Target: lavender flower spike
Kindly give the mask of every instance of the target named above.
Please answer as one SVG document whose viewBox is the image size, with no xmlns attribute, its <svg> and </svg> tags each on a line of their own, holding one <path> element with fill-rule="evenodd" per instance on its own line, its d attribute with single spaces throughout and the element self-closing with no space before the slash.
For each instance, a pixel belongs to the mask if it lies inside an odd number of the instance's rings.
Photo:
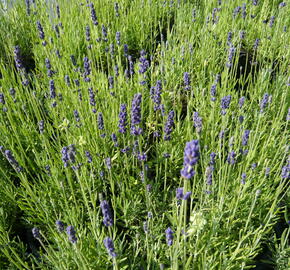
<svg viewBox="0 0 290 270">
<path fill-rule="evenodd" d="M 191 85 L 189 74 L 188 72 L 184 72 L 184 89 L 187 91 L 191 89 L 190 83 Z"/>
<path fill-rule="evenodd" d="M 34 227 L 32 230 L 32 234 L 35 239 L 40 239 L 41 237 L 40 238 L 40 233 L 38 228 Z"/>
<path fill-rule="evenodd" d="M 115 257 L 118 255 L 115 252 L 114 245 L 112 239 L 110 237 L 106 237 L 103 242 L 110 256 Z"/>
<path fill-rule="evenodd" d="M 66 230 L 69 240 L 72 244 L 75 244 L 77 241 L 76 232 L 73 226 L 72 227 L 71 225 L 67 227 Z"/>
<path fill-rule="evenodd" d="M 223 115 L 227 114 L 226 113 L 226 109 L 228 109 L 231 101 L 231 95 L 230 95 L 223 97 L 221 100 L 221 105 L 220 105 L 222 110 L 221 113 Z"/>
<path fill-rule="evenodd" d="M 165 231 L 167 244 L 168 246 L 172 246 L 173 242 L 173 235 L 174 233 L 170 227 L 168 227 Z"/>
<path fill-rule="evenodd" d="M 269 94 L 267 93 L 265 93 L 260 103 L 260 112 L 262 113 L 266 107 L 269 101 Z"/>
<path fill-rule="evenodd" d="M 104 225 L 108 227 L 113 225 L 113 218 L 112 216 L 110 207 L 107 201 L 106 200 L 102 200 L 104 201 L 101 201 L 100 206 L 102 210 L 104 220 L 103 218 L 103 221 Z"/>
<path fill-rule="evenodd" d="M 121 104 L 120 107 L 119 119 L 119 123 L 118 128 L 119 126 L 119 132 L 123 134 L 126 133 L 127 127 L 127 111 L 126 104 Z"/>
<path fill-rule="evenodd" d="M 193 166 L 198 162 L 200 154 L 199 151 L 199 141 L 197 140 L 193 140 L 191 141 L 186 143 L 186 146 L 184 152 L 184 159 L 183 168 L 181 171 L 181 176 L 187 179 L 190 179 L 193 175 L 194 177 L 195 171 L 193 170 Z"/>
<path fill-rule="evenodd" d="M 174 123 L 174 116 L 175 114 L 173 110 L 169 112 L 168 116 L 164 129 L 164 139 L 165 141 L 169 141 L 171 139 L 171 135 Z"/>
<path fill-rule="evenodd" d="M 139 135 L 142 133 L 142 129 L 141 128 L 137 128 L 136 125 L 139 125 L 141 122 L 141 106 L 142 94 L 138 93 L 136 94 L 135 94 L 132 102 L 131 111 L 131 134 L 134 135 Z"/>
</svg>

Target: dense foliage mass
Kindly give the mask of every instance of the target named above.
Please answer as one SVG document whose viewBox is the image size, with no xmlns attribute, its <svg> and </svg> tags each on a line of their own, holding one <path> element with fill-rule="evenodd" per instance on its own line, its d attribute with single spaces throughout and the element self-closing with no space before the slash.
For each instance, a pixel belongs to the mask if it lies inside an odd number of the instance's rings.
<svg viewBox="0 0 290 270">
<path fill-rule="evenodd" d="M 0 269 L 216 269 L 247 269 L 259 266 L 263 269 L 290 269 L 289 224 L 290 195 L 289 190 L 290 167 L 289 138 L 290 104 L 290 33 L 290 3 L 274 0 L 120 0 L 56 1 L 32 0 L 10 1 L 2 0 L 0 4 L 0 263 Z"/>
</svg>

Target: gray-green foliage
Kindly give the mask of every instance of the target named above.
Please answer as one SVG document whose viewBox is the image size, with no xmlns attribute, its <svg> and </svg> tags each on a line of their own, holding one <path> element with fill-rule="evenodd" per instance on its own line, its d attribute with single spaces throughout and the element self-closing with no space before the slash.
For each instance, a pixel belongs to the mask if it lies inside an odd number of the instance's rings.
<svg viewBox="0 0 290 270">
<path fill-rule="evenodd" d="M 282 168 L 289 166 L 289 119 L 289 80 L 290 38 L 289 3 L 284 7 L 279 7 L 280 1 L 262 1 L 256 6 L 250 1 L 220 1 L 192 1 L 118 0 L 119 16 L 116 16 L 115 2 L 106 0 L 93 0 L 99 25 L 93 25 L 90 7 L 86 2 L 64 0 L 49 2 L 42 0 L 31 3 L 29 17 L 24 1 L 18 1 L 9 9 L 0 8 L 0 91 L 4 96 L 5 102 L 0 103 L 0 144 L 3 148 L 0 154 L 0 269 L 113 269 L 160 269 L 248 269 L 255 266 L 255 259 L 265 243 L 272 249 L 272 263 L 279 269 L 289 266 L 289 229 L 285 230 L 280 240 L 275 238 L 274 228 L 277 221 L 286 223 L 288 217 L 282 218 L 289 208 L 289 175 L 281 178 Z M 125 135 L 118 132 L 120 104 L 127 104 L 129 125 L 132 100 L 136 93 L 142 93 L 141 113 L 143 134 L 137 137 L 130 134 L 130 124 Z M 183 166 L 183 153 L 186 142 L 199 139 L 200 158 L 195 168 L 196 174 L 190 180 L 180 177 L 180 171 Z M 55 225 L 56 219 L 75 227 L 78 239 L 76 245 L 69 242 L 66 232 L 58 232 Z M 110 202 L 114 223 L 111 227 L 104 226 L 100 202 L 103 198 Z M 62 148 L 72 144 L 76 147 L 76 162 L 65 168 L 62 159 Z M 154 109 L 152 89 L 160 79 L 162 83 L 161 102 L 164 106 L 164 112 Z M 170 141 L 163 141 L 167 116 L 172 109 L 175 113 L 173 130 Z M 117 258 L 110 257 L 102 242 L 108 235 L 113 239 Z M 14 50 L 17 44 L 20 48 L 26 71 L 16 69 Z M 145 50 L 150 64 L 145 74 L 140 74 L 140 50 Z M 130 69 L 129 60 L 124 54 L 124 44 L 128 45 L 134 64 L 134 76 L 126 76 L 126 70 Z M 217 154 L 212 177 L 212 185 L 208 184 L 209 161 L 212 151 Z M 179 186 L 192 193 L 189 200 L 176 200 L 176 190 Z M 24 170 L 17 174 L 16 167 L 4 156 L 7 149 L 11 150 L 15 159 Z M 221 114 L 220 99 L 230 94 L 232 98 L 225 115 Z M 84 80 L 84 56 L 89 58 L 91 67 L 90 82 Z M 174 231 L 173 246 L 166 245 L 165 231 L 169 227 Z M 202 119 L 201 133 L 194 127 L 193 114 L 196 110 Z M 39 20 L 44 30 L 46 46 L 42 45 L 37 26 Z M 230 46 L 236 47 L 231 68 L 227 68 Z M 184 72 L 189 72 L 191 91 L 185 91 Z M 244 130 L 251 130 L 248 145 L 241 144 Z M 220 74 L 214 102 L 211 90 L 217 74 Z M 235 19 L 233 13 L 235 8 L 246 2 L 245 19 L 241 8 Z M 41 240 L 33 239 L 31 231 L 34 226 L 40 229 Z M 91 106 L 88 88 L 94 88 L 96 106 Z M 104 119 L 104 130 L 99 129 L 97 114 L 102 111 Z M 229 164 L 227 157 L 233 150 L 236 154 L 236 164 Z M 270 97 L 267 105 L 261 112 L 261 102 L 266 92 Z M 49 81 L 54 79 L 56 96 L 52 98 Z M 52 77 L 47 76 L 46 58 L 51 62 Z M 138 160 L 138 153 L 147 153 L 147 161 Z M 107 43 L 102 32 L 102 24 L 108 29 Z M 88 163 L 85 151 L 91 152 L 93 163 Z M 116 31 L 121 32 L 121 46 L 116 41 Z M 246 97 L 244 106 L 239 108 L 239 100 L 242 96 Z M 118 145 L 110 138 L 112 133 L 117 133 Z M 86 26 L 90 27 L 90 41 L 86 40 Z M 252 48 L 258 37 L 261 41 L 256 51 Z M 108 169 L 105 162 L 109 156 L 113 167 Z M 110 88 L 108 76 L 114 77 L 114 86 Z M 44 120 L 44 132 L 39 131 L 39 122 Z M 269 27 L 270 16 L 275 16 L 274 25 Z M 71 54 L 76 57 L 76 67 L 71 63 Z M 80 121 L 76 121 L 74 110 L 79 111 Z M 70 86 L 63 80 L 67 74 L 70 78 Z M 21 84 L 26 78 L 30 81 L 29 87 Z M 245 39 L 240 38 L 240 31 L 246 31 Z M 246 64 L 241 62 L 241 55 L 246 55 Z M 125 154 L 121 150 L 128 146 L 131 150 Z M 119 77 L 114 72 L 116 64 L 119 69 Z M 245 184 L 241 183 L 243 172 L 246 176 Z M 55 9 L 58 4 L 60 11 L 60 19 Z M 228 40 L 228 32 L 232 32 L 232 40 Z M 248 72 L 238 71 L 250 66 Z M 110 43 L 115 46 L 112 56 Z M 15 96 L 11 95 L 11 88 L 15 89 Z M 161 136 L 153 137 L 157 130 Z M 153 189 L 148 191 L 148 183 Z"/>
</svg>

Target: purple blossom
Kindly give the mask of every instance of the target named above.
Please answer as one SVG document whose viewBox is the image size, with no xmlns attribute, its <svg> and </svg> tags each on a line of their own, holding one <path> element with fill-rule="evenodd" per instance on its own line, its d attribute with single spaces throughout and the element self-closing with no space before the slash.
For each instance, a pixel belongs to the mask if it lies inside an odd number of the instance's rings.
<svg viewBox="0 0 290 270">
<path fill-rule="evenodd" d="M 243 106 L 245 101 L 245 97 L 244 96 L 240 98 L 239 101 L 239 108 L 241 109 Z"/>
<path fill-rule="evenodd" d="M 173 235 L 174 233 L 170 227 L 168 227 L 165 231 L 167 245 L 170 246 L 172 246 L 173 242 Z"/>
<path fill-rule="evenodd" d="M 231 95 L 230 95 L 223 97 L 221 100 L 221 104 L 220 106 L 222 110 L 221 113 L 223 115 L 227 114 L 226 113 L 226 109 L 228 109 L 231 101 L 231 97 L 232 99 Z"/>
<path fill-rule="evenodd" d="M 62 156 L 62 160 L 64 164 L 65 169 L 67 166 L 68 168 L 69 163 L 75 163 L 75 159 L 76 153 L 75 146 L 72 144 L 67 147 L 63 147 L 61 152 Z"/>
<path fill-rule="evenodd" d="M 57 18 L 60 19 L 60 10 L 59 5 L 56 5 L 56 10 Z"/>
<path fill-rule="evenodd" d="M 232 32 L 228 32 L 227 38 L 227 42 L 229 46 L 231 44 L 232 36 Z"/>
<path fill-rule="evenodd" d="M 108 41 L 107 36 L 107 27 L 106 29 L 105 25 L 102 24 L 102 29 L 103 41 L 106 42 Z"/>
<path fill-rule="evenodd" d="M 116 17 L 119 17 L 119 6 L 117 2 L 115 2 L 114 5 L 115 13 Z"/>
<path fill-rule="evenodd" d="M 26 12 L 29 17 L 31 12 L 30 7 L 30 0 L 25 0 L 26 8 Z"/>
<path fill-rule="evenodd" d="M 245 130 L 243 135 L 242 138 L 242 145 L 245 146 L 248 144 L 249 137 L 250 133 L 250 130 Z"/>
<path fill-rule="evenodd" d="M 69 88 L 71 84 L 70 82 L 70 78 L 69 75 L 65 75 L 65 77 L 64 78 L 66 83 Z"/>
<path fill-rule="evenodd" d="M 21 54 L 20 48 L 18 45 L 14 47 L 14 58 L 17 70 L 20 71 L 23 69 L 24 69 L 23 60 Z"/>
<path fill-rule="evenodd" d="M 101 201 L 100 206 L 102 211 L 103 217 L 103 221 L 104 225 L 108 227 L 113 225 L 113 216 L 112 216 L 110 207 L 107 201 L 106 200 L 102 200 L 104 201 Z"/>
<path fill-rule="evenodd" d="M 212 97 L 211 100 L 214 101 L 216 100 L 215 96 L 216 96 L 217 83 L 214 83 L 211 87 L 210 92 Z"/>
<path fill-rule="evenodd" d="M 9 150 L 5 150 L 4 153 L 5 156 L 8 161 L 11 165 L 17 172 L 21 172 L 23 169 L 15 159 L 11 151 Z"/>
<path fill-rule="evenodd" d="M 177 200 L 181 200 L 183 197 L 183 187 L 179 188 L 177 188 L 176 191 L 176 198 Z"/>
<path fill-rule="evenodd" d="M 91 13 L 91 18 L 94 25 L 98 25 L 98 23 L 96 13 L 94 6 L 94 4 L 92 3 L 90 3 Z"/>
<path fill-rule="evenodd" d="M 9 92 L 12 97 L 12 98 L 16 98 L 15 97 L 16 92 L 14 88 L 10 88 L 9 91 Z"/>
<path fill-rule="evenodd" d="M 74 66 L 76 66 L 77 65 L 76 60 L 74 55 L 71 55 L 70 58 L 73 65 Z"/>
<path fill-rule="evenodd" d="M 262 113 L 266 107 L 269 101 L 269 94 L 267 93 L 265 93 L 260 103 L 260 112 Z"/>
<path fill-rule="evenodd" d="M 260 40 L 259 38 L 256 38 L 253 48 L 255 50 L 257 50 L 258 46 L 259 46 Z"/>
<path fill-rule="evenodd" d="M 241 180 L 241 184 L 243 184 L 244 186 L 246 178 L 246 174 L 244 173 L 242 173 Z"/>
<path fill-rule="evenodd" d="M 270 168 L 268 166 L 265 170 L 265 176 L 268 177 L 270 173 Z"/>
<path fill-rule="evenodd" d="M 159 79 L 156 84 L 156 86 L 154 86 L 150 89 L 154 90 L 152 91 L 152 95 L 151 96 L 154 103 L 154 111 L 156 111 L 160 109 L 161 101 L 162 85 L 161 81 Z"/>
<path fill-rule="evenodd" d="M 242 123 L 243 123 L 244 119 L 244 117 L 245 116 L 241 115 L 239 117 L 239 122 Z"/>
<path fill-rule="evenodd" d="M 213 151 L 210 155 L 210 160 L 209 164 L 213 166 L 215 165 L 215 163 L 216 153 L 214 152 Z"/>
<path fill-rule="evenodd" d="M 273 27 L 273 25 L 275 21 L 275 16 L 271 16 L 270 19 L 269 23 L 269 27 Z"/>
<path fill-rule="evenodd" d="M 139 153 L 137 156 L 138 160 L 143 162 L 147 160 L 147 154 L 145 153 Z"/>
<path fill-rule="evenodd" d="M 121 104 L 120 107 L 119 119 L 119 123 L 118 128 L 119 126 L 119 132 L 123 134 L 126 133 L 127 125 L 127 111 L 126 104 Z"/>
<path fill-rule="evenodd" d="M 115 252 L 114 244 L 111 238 L 110 237 L 106 237 L 103 242 L 105 247 L 107 250 L 110 256 L 115 257 L 118 255 Z"/>
<path fill-rule="evenodd" d="M 79 112 L 76 110 L 73 111 L 73 112 L 76 122 L 79 122 L 80 120 Z"/>
<path fill-rule="evenodd" d="M 227 61 L 226 65 L 228 68 L 232 67 L 233 63 L 233 58 L 235 54 L 236 49 L 235 48 L 232 44 L 231 45 L 228 52 L 228 63 Z"/>
<path fill-rule="evenodd" d="M 281 8 L 286 6 L 286 2 L 281 2 L 279 5 L 280 9 Z"/>
<path fill-rule="evenodd" d="M 149 183 L 146 187 L 147 192 L 149 192 L 149 194 L 152 190 L 152 185 L 150 184 Z"/>
<path fill-rule="evenodd" d="M 117 31 L 116 34 L 116 38 L 115 36 L 117 44 L 119 47 L 121 45 L 120 38 L 121 40 L 121 35 L 120 31 Z"/>
<path fill-rule="evenodd" d="M 51 99 L 55 99 L 56 98 L 56 94 L 55 89 L 54 80 L 50 80 L 49 82 L 50 96 Z"/>
<path fill-rule="evenodd" d="M 73 226 L 71 225 L 69 225 L 66 229 L 66 230 L 68 237 L 69 241 L 73 244 L 75 244 L 77 241 L 76 232 Z"/>
<path fill-rule="evenodd" d="M 240 30 L 240 39 L 244 39 L 246 34 L 246 31 L 242 30 L 241 32 Z"/>
<path fill-rule="evenodd" d="M 190 197 L 192 193 L 193 192 L 189 191 L 185 193 L 182 199 L 184 200 L 188 200 Z"/>
<path fill-rule="evenodd" d="M 128 55 L 128 53 L 129 49 L 127 44 L 124 44 L 124 56 L 127 57 Z"/>
<path fill-rule="evenodd" d="M 99 130 L 104 130 L 104 126 L 103 115 L 101 112 L 99 112 L 97 117 L 98 127 Z"/>
<path fill-rule="evenodd" d="M 87 158 L 88 162 L 88 163 L 92 163 L 92 157 L 89 151 L 85 151 L 85 154 Z"/>
<path fill-rule="evenodd" d="M 227 159 L 227 162 L 232 165 L 234 165 L 236 162 L 236 153 L 234 151 L 230 151 L 232 152 L 229 152 Z"/>
<path fill-rule="evenodd" d="M 140 53 L 139 63 L 140 61 L 139 68 L 139 72 L 140 74 L 144 74 L 147 70 L 149 67 L 149 62 L 146 57 L 146 53 L 143 49 Z"/>
<path fill-rule="evenodd" d="M 190 179 L 195 173 L 194 169 L 193 171 L 193 166 L 198 162 L 200 154 L 199 149 L 199 141 L 197 140 L 193 140 L 191 141 L 186 143 L 185 149 L 184 152 L 184 159 L 183 168 L 181 171 L 181 176 L 187 179 Z"/>
<path fill-rule="evenodd" d="M 111 158 L 109 157 L 105 159 L 105 163 L 107 168 L 109 169 L 107 170 L 111 170 L 112 167 L 111 162 Z"/>
<path fill-rule="evenodd" d="M 241 8 L 242 7 L 238 6 L 234 9 L 233 13 L 233 17 L 236 18 L 238 15 L 241 9 Z"/>
<path fill-rule="evenodd" d="M 62 221 L 58 220 L 57 220 L 55 224 L 56 224 L 56 227 L 59 232 L 63 232 L 64 230 L 64 223 Z"/>
<path fill-rule="evenodd" d="M 35 227 L 32 229 L 32 234 L 34 238 L 40 240 L 41 236 L 40 235 L 39 229 Z"/>
<path fill-rule="evenodd" d="M 42 25 L 41 25 L 40 21 L 37 21 L 37 28 L 39 32 L 39 38 L 42 40 L 46 39 L 45 38 L 45 36 Z"/>
<path fill-rule="evenodd" d="M 142 132 L 141 128 L 137 128 L 136 125 L 139 125 L 141 122 L 141 108 L 142 94 L 138 93 L 136 94 L 135 94 L 132 102 L 131 111 L 131 134 L 134 135 L 141 135 L 138 133 Z"/>
<path fill-rule="evenodd" d="M 189 74 L 188 72 L 184 72 L 184 89 L 187 91 L 191 89 L 191 85 L 190 87 L 191 82 L 190 79 Z"/>
<path fill-rule="evenodd" d="M 207 185 L 212 185 L 212 179 L 214 168 L 213 166 L 208 166 L 206 169 L 206 175 Z"/>
<path fill-rule="evenodd" d="M 86 41 L 90 41 L 91 37 L 90 30 L 90 28 L 88 24 L 85 28 L 85 31 Z"/>
<path fill-rule="evenodd" d="M 96 104 L 95 99 L 95 94 L 92 88 L 90 88 L 88 89 L 89 93 L 90 105 L 93 106 L 97 105 Z"/>
<path fill-rule="evenodd" d="M 171 110 L 168 115 L 166 123 L 164 129 L 164 139 L 165 141 L 169 141 L 171 138 L 171 134 L 173 129 L 174 123 L 174 116 L 175 114 L 173 110 Z"/>
<path fill-rule="evenodd" d="M 84 65 L 84 75 L 86 78 L 89 74 L 90 76 L 91 70 L 90 66 L 90 62 L 88 58 L 89 57 L 84 57 L 83 61 Z"/>
<path fill-rule="evenodd" d="M 2 93 L 0 93 L 0 104 L 1 104 L 5 105 L 5 101 L 4 94 Z"/>
<path fill-rule="evenodd" d="M 118 65 L 115 65 L 114 68 L 116 78 L 117 77 L 119 76 L 119 69 Z"/>
<path fill-rule="evenodd" d="M 197 133 L 201 133 L 202 129 L 202 119 L 199 115 L 198 112 L 194 112 L 193 116 L 194 126 L 196 129 Z"/>
</svg>

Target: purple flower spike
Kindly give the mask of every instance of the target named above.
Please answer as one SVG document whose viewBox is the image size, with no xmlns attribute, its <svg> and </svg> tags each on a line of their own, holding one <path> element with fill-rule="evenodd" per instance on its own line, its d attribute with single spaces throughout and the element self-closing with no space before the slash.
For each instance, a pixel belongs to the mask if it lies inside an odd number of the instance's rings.
<svg viewBox="0 0 290 270">
<path fill-rule="evenodd" d="M 107 250 L 110 256 L 115 257 L 118 255 L 115 252 L 114 245 L 112 239 L 110 237 L 106 237 L 103 242 L 105 247 Z"/>
<path fill-rule="evenodd" d="M 91 13 L 91 18 L 93 22 L 94 25 L 98 25 L 98 23 L 96 13 L 94 6 L 94 4 L 92 3 L 90 3 Z"/>
<path fill-rule="evenodd" d="M 223 115 L 227 114 L 226 113 L 226 109 L 228 109 L 231 101 L 231 97 L 232 99 L 231 95 L 230 95 L 223 97 L 221 100 L 221 104 L 220 106 L 222 110 L 221 113 Z"/>
<path fill-rule="evenodd" d="M 177 188 L 176 191 L 176 198 L 177 200 L 181 200 L 183 197 L 183 188 L 181 187 L 182 188 Z"/>
<path fill-rule="evenodd" d="M 42 25 L 41 24 L 38 20 L 37 23 L 37 28 L 39 32 L 39 38 L 42 40 L 46 39 L 45 38 L 45 36 Z"/>
<path fill-rule="evenodd" d="M 266 107 L 269 101 L 269 94 L 267 93 L 265 93 L 260 103 L 260 112 L 262 113 Z"/>
<path fill-rule="evenodd" d="M 57 220 L 55 224 L 56 224 L 57 229 L 59 232 L 63 232 L 64 230 L 64 223 L 62 221 L 58 220 Z"/>
<path fill-rule="evenodd" d="M 250 130 L 245 130 L 242 138 L 242 145 L 245 146 L 248 144 L 249 137 L 250 133 Z"/>
<path fill-rule="evenodd" d="M 71 225 L 67 227 L 66 230 L 68 237 L 69 241 L 73 244 L 75 244 L 77 241 L 76 232 L 73 226 L 71 226 Z"/>
<path fill-rule="evenodd" d="M 136 93 L 138 94 L 135 94 L 132 102 L 131 113 L 131 121 L 132 125 L 137 125 L 141 123 L 141 105 L 142 95 L 140 93 Z"/>
<path fill-rule="evenodd" d="M 174 116 L 175 114 L 173 110 L 169 112 L 168 116 L 164 129 L 164 139 L 165 141 L 169 141 L 171 138 L 171 134 L 173 129 L 174 123 Z"/>
<path fill-rule="evenodd" d="M 184 72 L 184 89 L 187 91 L 191 89 L 190 83 L 191 85 L 189 74 L 188 72 Z"/>
<path fill-rule="evenodd" d="M 32 234 L 34 238 L 40 240 L 41 236 L 40 235 L 39 229 L 35 227 L 32 229 Z"/>
<path fill-rule="evenodd" d="M 139 72 L 140 74 L 144 74 L 147 70 L 148 69 L 150 64 L 146 57 L 146 53 L 143 49 L 140 53 L 140 55 L 139 62 L 140 60 L 139 68 Z"/>
<path fill-rule="evenodd" d="M 113 225 L 113 218 L 112 216 L 110 207 L 107 201 L 106 200 L 102 200 L 104 201 L 101 201 L 100 205 L 103 215 L 103 221 L 104 225 L 108 227 Z"/>
<path fill-rule="evenodd" d="M 170 227 L 168 227 L 165 231 L 166 238 L 167 244 L 168 246 L 172 246 L 173 242 L 173 235 L 174 233 Z"/>
<path fill-rule="evenodd" d="M 190 197 L 192 193 L 193 192 L 189 191 L 185 193 L 183 197 L 183 200 L 188 200 Z"/>
<path fill-rule="evenodd" d="M 119 119 L 119 123 L 118 128 L 119 126 L 119 132 L 123 134 L 126 133 L 127 127 L 127 111 L 126 104 L 121 104 L 120 107 Z"/>
<path fill-rule="evenodd" d="M 228 163 L 232 165 L 234 165 L 236 162 L 236 158 L 235 160 L 236 156 L 236 153 L 233 151 L 232 151 L 228 154 L 227 161 Z"/>
<path fill-rule="evenodd" d="M 201 133 L 202 129 L 202 119 L 199 115 L 198 112 L 194 112 L 193 119 L 194 123 L 194 127 L 196 128 L 197 133 Z"/>
<path fill-rule="evenodd" d="M 241 181 L 241 185 L 242 183 L 244 186 L 246 178 L 246 174 L 244 173 L 242 173 L 241 179 L 242 177 Z"/>
<path fill-rule="evenodd" d="M 183 168 L 181 171 L 181 176 L 187 179 L 190 179 L 195 173 L 194 169 L 193 171 L 193 166 L 198 162 L 200 154 L 199 151 L 199 141 L 197 140 L 193 140 L 191 141 L 186 143 L 186 146 L 184 152 L 184 159 Z"/>
</svg>

